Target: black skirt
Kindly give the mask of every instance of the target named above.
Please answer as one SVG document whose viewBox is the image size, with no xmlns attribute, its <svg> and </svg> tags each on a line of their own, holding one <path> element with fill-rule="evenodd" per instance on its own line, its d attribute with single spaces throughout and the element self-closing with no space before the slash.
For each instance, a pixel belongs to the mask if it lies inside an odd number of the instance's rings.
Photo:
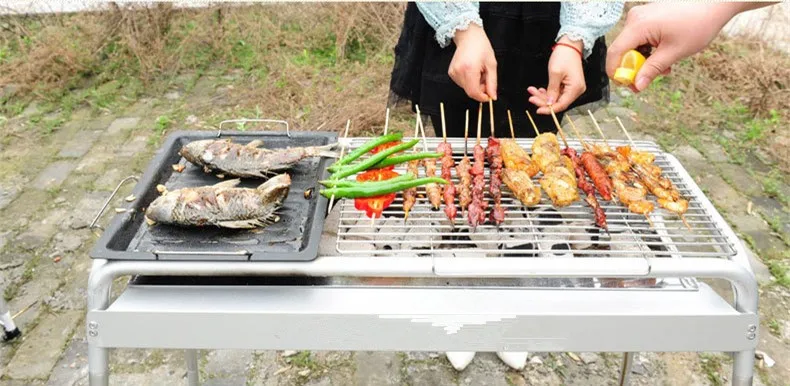
<svg viewBox="0 0 790 386">
<path fill-rule="evenodd" d="M 517 3 L 503 2 L 480 2 L 480 13 L 486 33 L 494 50 L 497 62 L 498 98 L 494 103 L 495 133 L 497 137 L 510 137 L 506 110 L 511 110 L 516 137 L 535 137 L 524 110 L 529 110 L 541 132 L 556 132 L 556 128 L 550 116 L 535 114 L 536 107 L 528 101 L 530 94 L 526 91 L 529 86 L 544 87 L 548 85 L 548 63 L 560 25 L 559 21 L 560 3 L 536 2 Z M 442 49 L 435 39 L 435 32 L 419 11 L 415 3 L 409 3 L 406 10 L 402 31 L 395 49 L 395 58 L 390 87 L 396 98 L 406 99 L 419 106 L 422 113 L 430 116 L 437 136 L 442 135 L 439 117 L 439 103 L 444 102 L 448 136 L 459 137 L 464 136 L 464 116 L 467 109 L 470 113 L 469 137 L 476 136 L 478 107 L 479 103 L 468 97 L 464 91 L 449 78 L 448 69 L 456 48 L 453 43 Z M 596 41 L 591 54 L 583 63 L 587 90 L 570 106 L 572 107 L 608 98 L 608 80 L 605 70 L 606 45 L 602 36 Z M 484 105 L 481 133 L 485 137 L 490 135 L 488 104 Z"/>
</svg>

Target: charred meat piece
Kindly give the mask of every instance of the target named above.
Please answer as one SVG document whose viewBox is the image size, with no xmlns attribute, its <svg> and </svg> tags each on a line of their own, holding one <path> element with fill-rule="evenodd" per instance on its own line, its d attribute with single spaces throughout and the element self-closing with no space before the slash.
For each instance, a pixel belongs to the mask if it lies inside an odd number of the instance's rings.
<svg viewBox="0 0 790 386">
<path fill-rule="evenodd" d="M 332 144 L 324 146 L 286 148 L 280 149 L 261 149 L 262 142 L 257 140 L 244 145 L 221 139 L 196 140 L 188 143 L 178 153 L 190 162 L 203 168 L 207 173 L 216 172 L 239 177 L 260 178 L 265 178 L 292 167 L 303 159 L 314 157 L 337 157 L 338 153 L 331 151 L 337 144 Z"/>
<path fill-rule="evenodd" d="M 532 160 L 524 149 L 515 142 L 517 141 L 510 139 L 500 139 L 501 155 L 506 169 L 517 170 L 522 170 L 530 177 L 534 177 L 540 170 L 538 164 Z"/>
<path fill-rule="evenodd" d="M 408 219 L 409 213 L 412 208 L 416 202 L 417 194 L 417 187 L 407 189 L 402 192 L 403 198 L 403 203 L 404 219 Z M 419 170 L 420 160 L 413 160 L 408 162 L 407 167 L 407 172 L 417 177 L 419 174 Z"/>
<path fill-rule="evenodd" d="M 471 194 L 472 177 L 470 172 L 472 167 L 468 156 L 466 154 L 456 167 L 456 171 L 459 178 L 459 206 L 465 211 L 472 201 Z"/>
<path fill-rule="evenodd" d="M 453 155 L 452 146 L 446 142 L 442 142 L 437 146 L 437 151 L 443 154 L 441 158 L 441 174 L 442 178 L 449 182 L 444 188 L 443 195 L 445 206 L 444 211 L 452 225 L 457 215 L 457 210 L 455 203 L 456 188 L 451 179 L 452 177 L 452 170 L 455 166 Z"/>
<path fill-rule="evenodd" d="M 434 210 L 438 210 L 440 208 L 442 201 L 442 194 L 439 185 L 434 183 L 426 184 L 425 187 L 428 199 L 432 206 Z M 436 177 L 436 160 L 428 158 L 423 160 L 427 177 Z"/>
<path fill-rule="evenodd" d="M 485 181 L 484 178 L 484 168 L 485 150 L 481 145 L 477 144 L 473 150 L 473 156 L 474 162 L 470 171 L 472 177 L 471 192 L 472 201 L 469 207 L 468 216 L 468 222 L 471 228 L 475 228 L 480 224 L 485 222 L 486 216 L 485 212 L 488 206 L 484 198 Z"/>
<path fill-rule="evenodd" d="M 578 187 L 586 194 L 585 200 L 592 209 L 594 214 L 596 226 L 597 226 L 603 229 L 608 229 L 605 213 L 599 203 L 595 195 L 595 188 L 587 180 L 585 174 L 585 170 L 582 166 L 583 162 L 579 157 L 575 150 L 571 148 L 566 148 L 561 152 L 570 159 L 573 163 L 575 173 Z M 601 167 L 600 173 L 604 173 L 603 175 L 608 181 L 608 177 Z M 583 153 L 587 155 L 591 153 Z"/>
<path fill-rule="evenodd" d="M 541 196 L 541 192 L 539 187 L 533 184 L 532 180 L 526 172 L 522 170 L 516 170 L 505 168 L 503 171 L 503 181 L 513 193 L 525 206 L 530 207 L 536 206 L 540 202 Z"/>
<path fill-rule="evenodd" d="M 492 136 L 488 138 L 488 145 L 486 149 L 486 154 L 489 165 L 490 176 L 489 187 L 489 191 L 494 204 L 489 215 L 490 219 L 494 224 L 498 225 L 505 221 L 505 211 L 501 204 L 501 195 L 502 176 L 503 162 L 501 154 L 501 149 L 499 140 Z"/>
<path fill-rule="evenodd" d="M 248 229 L 267 226 L 279 219 L 274 213 L 280 208 L 289 191 L 291 180 L 289 175 L 282 174 L 270 179 L 254 189 L 236 187 L 240 181 L 238 179 L 226 181 L 211 186 L 192 188 L 184 188 L 172 191 L 166 190 L 149 205 L 145 214 L 146 219 L 151 225 L 156 223 L 187 226 L 214 226 L 228 228 Z"/>
</svg>

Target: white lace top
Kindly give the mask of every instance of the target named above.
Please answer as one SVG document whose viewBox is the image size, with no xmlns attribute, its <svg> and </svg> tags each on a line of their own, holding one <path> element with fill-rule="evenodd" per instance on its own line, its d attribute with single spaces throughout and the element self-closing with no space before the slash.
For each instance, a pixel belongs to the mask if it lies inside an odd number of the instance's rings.
<svg viewBox="0 0 790 386">
<path fill-rule="evenodd" d="M 561 3 L 560 18 L 561 27 L 557 35 L 556 41 L 566 34 L 569 39 L 583 41 L 585 58 L 591 54 L 595 40 L 604 34 L 617 23 L 622 13 L 624 1 L 573 1 Z M 446 47 L 451 41 L 456 31 L 468 29 L 470 23 L 474 23 L 482 27 L 482 20 L 479 15 L 479 2 L 417 2 L 417 7 L 426 20 L 436 31 L 436 39 L 441 47 Z"/>
</svg>

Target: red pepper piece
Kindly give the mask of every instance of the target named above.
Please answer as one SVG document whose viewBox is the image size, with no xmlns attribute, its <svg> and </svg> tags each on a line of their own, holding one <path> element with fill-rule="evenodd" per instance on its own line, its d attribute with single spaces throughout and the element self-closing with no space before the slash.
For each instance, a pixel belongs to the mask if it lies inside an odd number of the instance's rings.
<svg viewBox="0 0 790 386">
<path fill-rule="evenodd" d="M 383 211 L 387 208 L 395 201 L 396 194 L 394 193 L 384 195 L 355 199 L 355 209 L 365 211 L 367 217 L 371 217 L 380 218 Z M 373 169 L 357 175 L 356 180 L 359 182 L 370 182 L 387 180 L 399 176 L 397 172 L 384 168 L 382 169 Z"/>
</svg>

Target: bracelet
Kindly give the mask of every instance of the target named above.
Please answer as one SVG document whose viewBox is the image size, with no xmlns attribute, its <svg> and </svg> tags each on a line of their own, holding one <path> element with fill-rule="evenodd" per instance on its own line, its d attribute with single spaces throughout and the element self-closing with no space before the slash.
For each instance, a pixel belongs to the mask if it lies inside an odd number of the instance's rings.
<svg viewBox="0 0 790 386">
<path fill-rule="evenodd" d="M 583 55 L 581 51 L 576 47 L 570 44 L 559 42 L 558 42 L 553 46 L 552 47 L 552 52 L 558 46 L 563 46 L 568 47 L 574 50 L 575 51 L 583 58 Z"/>
</svg>

